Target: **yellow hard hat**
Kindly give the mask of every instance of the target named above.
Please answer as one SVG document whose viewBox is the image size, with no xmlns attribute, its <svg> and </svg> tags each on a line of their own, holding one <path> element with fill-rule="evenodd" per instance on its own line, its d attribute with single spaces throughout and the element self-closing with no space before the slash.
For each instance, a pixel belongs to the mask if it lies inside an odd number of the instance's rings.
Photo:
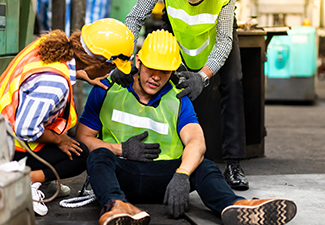
<svg viewBox="0 0 325 225">
<path fill-rule="evenodd" d="M 301 25 L 306 26 L 311 26 L 311 23 L 309 19 L 307 18 L 306 17 L 303 21 L 303 24 Z"/>
<path fill-rule="evenodd" d="M 115 19 L 110 18 L 106 18 L 96 21 L 91 24 L 83 26 L 81 32 L 81 42 L 86 52 L 100 58 L 104 57 L 107 61 L 115 64 L 119 70 L 126 74 L 129 74 L 131 70 L 131 66 L 130 62 L 133 58 L 134 36 L 125 24 Z"/>
<path fill-rule="evenodd" d="M 176 38 L 172 34 L 167 31 L 163 30 L 158 30 L 149 34 L 144 41 L 141 49 L 138 54 L 138 56 L 142 63 L 148 68 L 160 70 L 173 71 L 177 70 L 180 65 L 182 60 L 180 55 L 179 48 Z"/>
</svg>

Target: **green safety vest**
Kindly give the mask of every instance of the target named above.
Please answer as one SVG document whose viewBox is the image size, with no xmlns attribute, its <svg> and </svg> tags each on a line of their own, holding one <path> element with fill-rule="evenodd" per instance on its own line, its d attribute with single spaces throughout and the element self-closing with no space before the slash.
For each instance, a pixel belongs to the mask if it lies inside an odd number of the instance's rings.
<svg viewBox="0 0 325 225">
<path fill-rule="evenodd" d="M 142 142 L 147 143 L 159 143 L 160 145 L 161 152 L 159 156 L 156 160 L 168 160 L 177 159 L 181 157 L 184 148 L 177 131 L 178 119 L 180 111 L 180 100 L 176 99 L 176 95 L 179 91 L 174 87 L 167 93 L 163 95 L 158 106 L 157 107 L 147 106 L 139 102 L 131 92 L 121 86 L 114 83 L 107 92 L 100 112 L 99 117 L 103 125 L 102 132 L 102 140 L 111 143 L 121 143 L 126 141 L 132 136 L 148 131 L 148 137 Z"/>
<path fill-rule="evenodd" d="M 179 44 L 182 57 L 189 68 L 193 70 L 199 70 L 204 66 L 212 49 L 216 42 L 216 28 L 218 16 L 223 6 L 228 4 L 229 0 L 206 0 L 196 6 L 192 6 L 185 0 L 165 0 L 166 8 L 169 20 L 171 24 L 173 32 Z"/>
</svg>

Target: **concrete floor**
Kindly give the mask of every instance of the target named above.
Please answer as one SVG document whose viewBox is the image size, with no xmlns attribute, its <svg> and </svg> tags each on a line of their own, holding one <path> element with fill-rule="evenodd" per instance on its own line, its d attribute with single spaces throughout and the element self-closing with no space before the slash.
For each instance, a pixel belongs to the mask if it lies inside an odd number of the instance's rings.
<svg viewBox="0 0 325 225">
<path fill-rule="evenodd" d="M 325 218 L 325 192 L 324 188 L 325 184 L 325 99 L 325 81 L 316 81 L 316 87 L 317 99 L 314 104 L 267 104 L 265 108 L 265 125 L 268 133 L 265 139 L 265 157 L 243 160 L 241 164 L 250 182 L 250 190 L 236 193 L 247 198 L 257 197 L 262 198 L 276 197 L 293 199 L 296 203 L 298 208 L 297 216 L 288 224 L 295 225 L 317 225 L 324 224 Z M 62 199 L 57 199 L 52 202 L 48 203 L 49 213 L 43 217 L 36 217 L 36 224 L 41 225 L 75 224 L 82 225 L 98 224 L 98 219 L 100 208 L 96 201 L 84 207 L 72 209 L 59 207 L 58 202 Z M 150 224 L 221 224 L 220 219 L 204 206 L 195 192 L 190 194 L 190 210 L 184 219 L 176 220 L 167 217 L 164 205 L 136 205 L 150 213 L 152 219 Z M 76 196 L 85 179 L 85 173 L 75 178 L 63 180 L 63 184 L 68 184 L 72 190 L 70 197 Z M 220 168 L 224 170 L 225 164 L 217 163 Z"/>
</svg>

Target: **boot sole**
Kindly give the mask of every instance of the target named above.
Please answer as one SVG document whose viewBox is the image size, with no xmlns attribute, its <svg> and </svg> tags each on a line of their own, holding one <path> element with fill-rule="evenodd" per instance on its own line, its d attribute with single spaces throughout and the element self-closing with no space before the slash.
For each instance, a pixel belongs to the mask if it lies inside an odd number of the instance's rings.
<svg viewBox="0 0 325 225">
<path fill-rule="evenodd" d="M 119 214 L 113 215 L 106 219 L 106 221 L 101 225 L 148 225 L 150 221 L 150 216 L 148 213 L 144 212 L 141 212 L 133 216 L 131 216 L 128 214 Z"/>
<path fill-rule="evenodd" d="M 281 225 L 285 224 L 291 220 L 296 214 L 297 209 L 295 204 L 293 201 L 285 199 L 270 199 L 270 200 L 259 205 L 255 206 L 251 206 L 235 205 L 229 206 L 223 210 L 222 215 L 222 220 L 225 225 Z"/>
</svg>

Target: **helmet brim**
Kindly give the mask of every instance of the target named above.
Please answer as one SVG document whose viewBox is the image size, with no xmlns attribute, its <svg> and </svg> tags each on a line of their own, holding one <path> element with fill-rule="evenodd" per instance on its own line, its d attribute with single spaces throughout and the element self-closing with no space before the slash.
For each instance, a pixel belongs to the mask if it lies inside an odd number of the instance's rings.
<svg viewBox="0 0 325 225">
<path fill-rule="evenodd" d="M 122 62 L 124 63 L 114 62 L 117 60 L 115 60 L 113 61 L 118 69 L 125 74 L 130 74 L 131 70 L 131 62 L 129 61 L 124 62 L 126 61 Z"/>
</svg>

